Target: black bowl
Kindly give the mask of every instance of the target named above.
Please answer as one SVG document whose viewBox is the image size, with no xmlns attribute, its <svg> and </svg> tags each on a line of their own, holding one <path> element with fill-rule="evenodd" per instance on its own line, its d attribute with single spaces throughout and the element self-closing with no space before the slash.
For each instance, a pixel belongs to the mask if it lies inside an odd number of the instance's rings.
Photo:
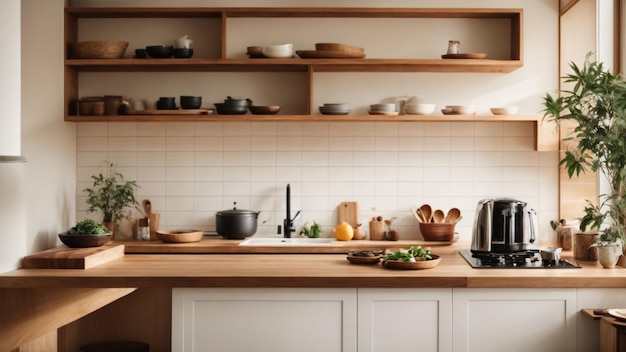
<svg viewBox="0 0 626 352">
<path fill-rule="evenodd" d="M 216 111 L 217 109 L 218 114 L 231 115 L 237 115 L 246 114 L 247 110 L 248 110 L 247 106 L 240 106 L 223 103 L 215 103 Z"/>
<path fill-rule="evenodd" d="M 71 248 L 76 248 L 97 247 L 101 246 L 108 242 L 112 236 L 111 232 L 103 234 L 85 235 L 70 235 L 63 233 L 58 235 L 60 240 L 66 245 Z"/>
<path fill-rule="evenodd" d="M 152 46 L 146 46 L 146 51 L 149 56 L 153 58 L 171 58 L 173 54 L 173 49 L 174 49 L 172 45 L 156 45 Z"/>
<path fill-rule="evenodd" d="M 182 109 L 199 109 L 201 106 L 202 101 L 202 97 L 200 96 L 180 96 L 180 105 Z"/>
<path fill-rule="evenodd" d="M 147 58 L 146 48 L 142 48 L 140 49 L 135 49 L 135 58 Z"/>
<path fill-rule="evenodd" d="M 173 50 L 173 54 L 175 58 L 191 58 L 193 55 L 193 49 L 189 48 L 174 48 Z"/>
</svg>

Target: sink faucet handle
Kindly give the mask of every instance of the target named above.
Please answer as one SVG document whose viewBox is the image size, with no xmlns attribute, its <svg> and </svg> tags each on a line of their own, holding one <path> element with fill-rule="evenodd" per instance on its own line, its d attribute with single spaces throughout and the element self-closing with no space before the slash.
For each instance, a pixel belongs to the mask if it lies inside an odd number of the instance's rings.
<svg viewBox="0 0 626 352">
<path fill-rule="evenodd" d="M 295 221 L 298 217 L 299 216 L 301 211 L 299 209 L 291 220 L 290 218 L 291 223 L 292 222 Z"/>
</svg>

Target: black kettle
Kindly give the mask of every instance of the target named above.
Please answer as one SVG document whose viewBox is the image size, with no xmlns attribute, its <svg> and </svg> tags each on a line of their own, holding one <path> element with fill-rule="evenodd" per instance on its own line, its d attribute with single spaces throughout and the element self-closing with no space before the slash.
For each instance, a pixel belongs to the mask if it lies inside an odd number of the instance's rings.
<svg viewBox="0 0 626 352">
<path fill-rule="evenodd" d="M 538 229 L 536 212 L 532 209 L 528 208 L 527 203 L 517 200 L 505 198 L 499 199 L 483 199 L 478 203 L 475 217 L 471 247 L 472 252 L 483 252 L 506 253 L 517 252 L 526 250 L 530 244 L 534 243 L 537 237 Z"/>
</svg>

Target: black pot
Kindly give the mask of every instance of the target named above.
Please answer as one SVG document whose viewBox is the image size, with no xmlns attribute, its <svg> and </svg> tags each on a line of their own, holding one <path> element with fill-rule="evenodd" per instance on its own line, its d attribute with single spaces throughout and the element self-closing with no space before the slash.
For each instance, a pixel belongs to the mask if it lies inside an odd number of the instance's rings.
<svg viewBox="0 0 626 352">
<path fill-rule="evenodd" d="M 226 239 L 243 239 L 251 236 L 255 234 L 257 229 L 257 221 L 260 210 L 259 212 L 237 209 L 235 201 L 234 208 L 229 210 L 220 211 L 216 213 L 216 230 L 218 234 Z"/>
</svg>

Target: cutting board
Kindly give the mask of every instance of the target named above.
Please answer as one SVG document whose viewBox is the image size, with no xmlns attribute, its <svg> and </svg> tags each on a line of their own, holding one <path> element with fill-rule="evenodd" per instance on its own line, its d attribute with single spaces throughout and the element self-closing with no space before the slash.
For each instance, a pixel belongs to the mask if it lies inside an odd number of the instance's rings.
<svg viewBox="0 0 626 352">
<path fill-rule="evenodd" d="M 71 248 L 64 246 L 57 247 L 30 255 L 23 258 L 22 263 L 22 267 L 26 269 L 88 269 L 124 256 L 125 248 L 124 244 L 114 244 L 108 243 L 100 247 L 78 248 Z"/>
<path fill-rule="evenodd" d="M 354 228 L 358 223 L 358 202 L 341 202 L 338 207 L 338 223 L 346 222 Z"/>
</svg>

